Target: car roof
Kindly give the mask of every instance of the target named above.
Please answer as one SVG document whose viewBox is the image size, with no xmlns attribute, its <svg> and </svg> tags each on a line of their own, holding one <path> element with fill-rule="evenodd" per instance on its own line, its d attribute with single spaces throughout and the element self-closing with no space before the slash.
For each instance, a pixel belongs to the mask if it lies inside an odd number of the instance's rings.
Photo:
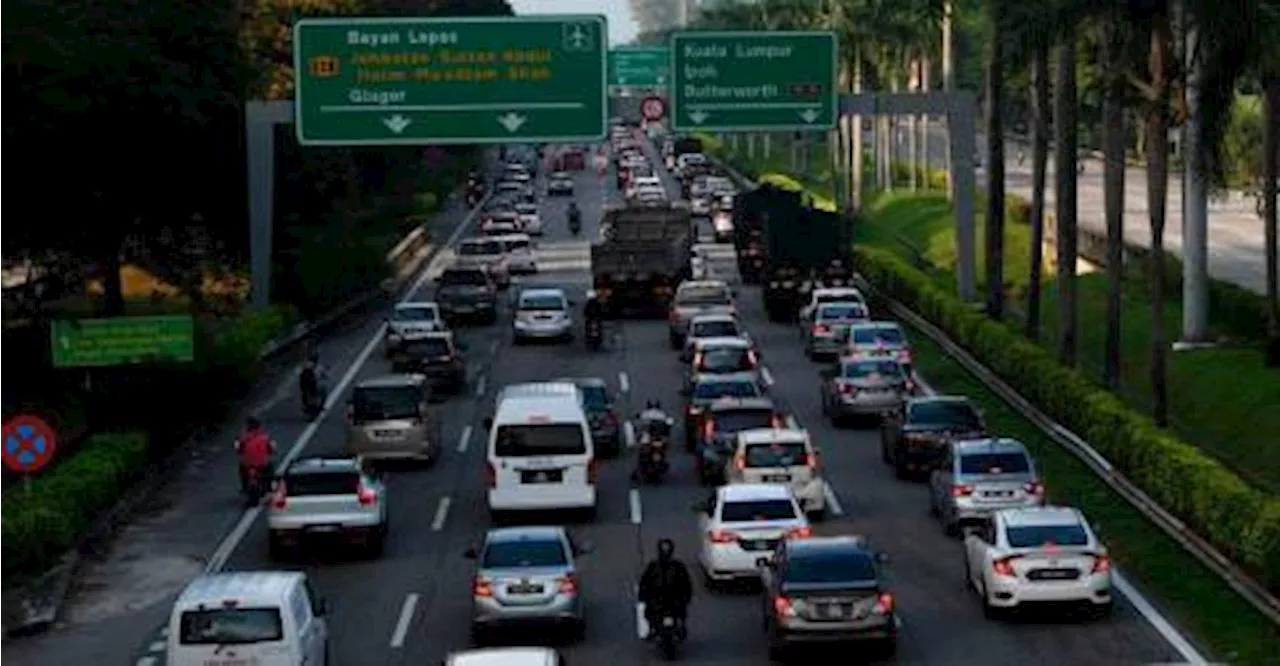
<svg viewBox="0 0 1280 666">
<path fill-rule="evenodd" d="M 520 292 L 519 297 L 522 299 L 528 297 L 556 297 L 567 298 L 563 289 L 557 288 L 529 288 Z"/>
<path fill-rule="evenodd" d="M 699 373 L 693 376 L 693 380 L 694 384 L 703 383 L 754 383 L 758 380 L 756 373 L 752 371 L 742 371 L 744 372 L 720 373 Z"/>
<path fill-rule="evenodd" d="M 745 483 L 743 484 L 733 484 L 722 486 L 718 489 L 718 495 L 723 502 L 731 502 L 761 500 L 792 499 L 792 492 L 791 487 L 779 484 Z"/>
<path fill-rule="evenodd" d="M 721 322 L 728 321 L 737 323 L 737 317 L 733 315 L 725 313 L 709 313 L 694 316 L 690 321 L 691 324 L 697 323 L 714 322 Z"/>
<path fill-rule="evenodd" d="M 1016 527 L 1033 526 L 1046 526 L 1070 524 L 1082 524 L 1086 523 L 1083 515 L 1076 508 L 1051 505 L 1046 506 L 999 510 L 998 512 L 1006 526 Z"/>
<path fill-rule="evenodd" d="M 901 326 L 897 322 L 884 320 L 878 320 L 876 321 L 864 322 L 858 323 L 853 325 L 852 329 L 887 329 L 889 328 L 901 330 Z"/>
<path fill-rule="evenodd" d="M 558 540 L 567 536 L 565 529 L 559 526 L 515 526 L 490 529 L 486 534 L 485 543 L 506 543 L 524 541 L 537 541 Z"/>
<path fill-rule="evenodd" d="M 761 410 L 776 411 L 777 407 L 773 400 L 767 397 L 741 398 L 726 397 L 718 399 L 709 406 L 709 410 L 716 413 L 734 411 L 742 411 Z"/>
<path fill-rule="evenodd" d="M 362 461 L 353 456 L 313 456 L 296 459 L 286 470 L 285 474 L 310 474 L 356 472 L 363 471 Z"/>
<path fill-rule="evenodd" d="M 394 388 L 398 388 L 420 386 L 426 382 L 426 376 L 419 374 L 391 374 L 367 379 L 363 380 L 356 384 L 355 389 Z"/>
<path fill-rule="evenodd" d="M 558 653 L 551 648 L 533 647 L 501 647 L 469 650 L 449 655 L 445 666 L 554 666 L 559 658 Z"/>
<path fill-rule="evenodd" d="M 786 548 L 788 555 L 802 556 L 812 554 L 839 552 L 858 553 L 869 557 L 874 555 L 869 546 L 869 542 L 865 537 L 858 535 L 837 535 L 831 536 L 814 537 L 788 541 Z"/>
<path fill-rule="evenodd" d="M 909 398 L 906 406 L 911 407 L 928 404 L 962 404 L 972 406 L 972 402 L 967 396 L 953 395 L 934 395 L 932 396 L 924 396 Z"/>
<path fill-rule="evenodd" d="M 746 445 L 765 444 L 777 442 L 781 443 L 788 442 L 810 442 L 809 434 L 806 430 L 789 428 L 759 428 L 740 431 L 737 435 L 739 442 Z"/>
<path fill-rule="evenodd" d="M 579 396 L 579 390 L 574 380 L 561 380 L 557 381 L 528 382 L 505 385 L 499 393 L 499 399 L 518 398 L 543 398 L 551 396 Z"/>
<path fill-rule="evenodd" d="M 859 301 L 849 300 L 851 301 L 825 301 L 818 304 L 816 309 L 819 311 L 823 311 L 831 309 L 839 309 L 853 307 L 865 310 L 865 304 Z"/>
<path fill-rule="evenodd" d="M 694 345 L 701 349 L 705 349 L 714 347 L 748 349 L 752 346 L 750 342 L 743 337 L 731 336 L 714 336 L 716 337 L 694 338 Z"/>
<path fill-rule="evenodd" d="M 678 290 L 701 288 L 717 288 L 728 289 L 728 284 L 722 280 L 691 280 L 683 282 L 679 285 Z"/>
<path fill-rule="evenodd" d="M 397 310 L 429 308 L 438 310 L 438 303 L 434 301 L 409 301 L 396 304 L 393 309 Z"/>
<path fill-rule="evenodd" d="M 228 600 L 246 607 L 279 605 L 287 602 L 289 592 L 297 585 L 306 580 L 303 572 L 279 571 L 247 571 L 243 572 L 227 572 L 201 575 L 189 583 L 175 602 L 175 608 L 183 610 L 205 607 L 221 608 Z"/>
<path fill-rule="evenodd" d="M 814 289 L 812 293 L 812 297 L 824 296 L 855 295 L 861 298 L 863 296 L 860 290 L 855 287 L 820 287 Z"/>
<path fill-rule="evenodd" d="M 1029 455 L 1029 451 L 1024 444 L 1017 440 L 1006 437 L 993 437 L 977 439 L 954 441 L 952 447 L 958 455 L 989 453 L 1020 453 Z"/>
</svg>

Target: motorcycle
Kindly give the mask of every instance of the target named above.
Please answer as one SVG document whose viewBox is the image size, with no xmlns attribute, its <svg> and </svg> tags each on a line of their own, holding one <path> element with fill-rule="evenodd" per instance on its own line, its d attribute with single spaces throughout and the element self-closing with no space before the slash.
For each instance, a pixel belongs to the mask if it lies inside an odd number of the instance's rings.
<svg viewBox="0 0 1280 666">
<path fill-rule="evenodd" d="M 323 411 L 324 401 L 324 391 L 322 389 L 315 391 L 307 391 L 302 394 L 302 402 L 304 415 L 308 421 L 313 421 L 320 416 Z"/>
<path fill-rule="evenodd" d="M 603 342 L 603 333 L 601 323 L 595 319 L 586 321 L 584 338 L 588 349 L 591 351 L 597 351 L 601 349 Z"/>
<path fill-rule="evenodd" d="M 248 466 L 244 470 L 242 490 L 247 506 L 256 506 L 267 492 L 270 481 L 270 472 L 268 466 Z"/>
<path fill-rule="evenodd" d="M 647 483 L 658 483 L 662 481 L 669 468 L 666 456 L 667 443 L 665 438 L 646 434 L 640 447 L 639 476 Z"/>
<path fill-rule="evenodd" d="M 651 635 L 664 659 L 670 661 L 677 658 L 679 646 L 683 641 L 685 635 L 682 623 L 675 614 L 664 611 L 658 615 L 657 626 L 653 627 Z"/>
<path fill-rule="evenodd" d="M 571 214 L 570 213 L 568 221 L 568 226 L 571 233 L 575 237 L 579 235 L 581 231 L 581 220 L 579 215 Z"/>
</svg>

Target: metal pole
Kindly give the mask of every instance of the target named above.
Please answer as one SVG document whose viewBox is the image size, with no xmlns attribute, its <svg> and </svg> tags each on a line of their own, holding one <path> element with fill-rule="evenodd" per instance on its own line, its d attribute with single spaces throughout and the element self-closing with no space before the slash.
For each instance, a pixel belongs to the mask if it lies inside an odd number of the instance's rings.
<svg viewBox="0 0 1280 666">
<path fill-rule="evenodd" d="M 250 236 L 251 302 L 255 308 L 266 308 L 270 303 L 273 228 L 274 124 L 270 122 L 265 103 L 250 100 L 246 105 L 246 145 L 248 205 Z"/>
<path fill-rule="evenodd" d="M 942 26 L 942 43 L 941 47 L 943 90 L 949 93 L 955 90 L 954 59 L 953 28 L 952 24 L 954 11 L 953 0 L 944 0 Z M 944 166 L 947 171 L 947 178 L 951 199 L 956 199 L 956 191 L 954 185 L 956 176 L 952 161 L 953 154 L 952 150 L 954 141 L 949 141 L 945 144 L 944 159 Z M 951 128 L 948 123 L 947 128 L 950 133 Z"/>
<path fill-rule="evenodd" d="M 1198 35 L 1194 29 L 1189 29 L 1186 36 L 1186 59 L 1188 75 L 1188 84 L 1186 92 L 1188 113 L 1184 131 L 1182 155 L 1183 161 L 1182 233 L 1183 237 L 1183 321 L 1182 340 L 1188 342 L 1204 342 L 1208 335 L 1208 199 L 1208 189 L 1205 181 L 1201 156 L 1200 85 L 1202 74 L 1202 59 L 1197 57 Z M 1164 147 L 1150 147 L 1157 150 Z"/>
</svg>

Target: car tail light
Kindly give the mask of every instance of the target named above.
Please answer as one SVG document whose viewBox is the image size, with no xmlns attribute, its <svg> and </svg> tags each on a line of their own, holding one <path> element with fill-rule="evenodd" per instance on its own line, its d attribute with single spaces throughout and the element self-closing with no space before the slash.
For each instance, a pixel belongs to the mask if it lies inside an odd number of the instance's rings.
<svg viewBox="0 0 1280 666">
<path fill-rule="evenodd" d="M 738 535 L 732 532 L 721 530 L 714 530 L 709 533 L 710 542 L 718 544 L 724 544 L 733 543 L 738 540 Z"/>
<path fill-rule="evenodd" d="M 677 309 L 673 308 L 669 311 L 668 320 L 673 323 L 678 323 L 680 320 L 680 315 Z"/>
<path fill-rule="evenodd" d="M 1110 571 L 1111 567 L 1111 562 L 1109 556 L 1104 554 L 1099 554 L 1094 556 L 1094 562 L 1091 573 L 1095 574 L 1106 573 Z"/>
<path fill-rule="evenodd" d="M 496 488 L 496 470 L 494 466 L 491 462 L 487 462 L 485 468 L 485 482 L 487 488 Z"/>
<path fill-rule="evenodd" d="M 709 439 L 714 435 L 715 429 L 715 423 L 710 419 L 708 419 L 703 423 L 702 434 L 704 438 Z"/>
<path fill-rule="evenodd" d="M 797 614 L 793 604 L 789 598 L 780 596 L 775 598 L 773 606 L 775 614 L 781 617 L 793 617 Z"/>
<path fill-rule="evenodd" d="M 749 362 L 753 368 L 758 366 L 759 360 L 758 356 L 754 350 L 747 350 L 747 357 Z"/>
<path fill-rule="evenodd" d="M 951 486 L 951 493 L 952 497 L 966 497 L 972 495 L 974 491 L 974 487 L 972 485 L 964 484 L 955 484 Z"/>
<path fill-rule="evenodd" d="M 587 470 L 587 480 L 589 484 L 594 485 L 597 483 L 599 468 L 598 461 L 594 458 L 588 459 Z"/>
<path fill-rule="evenodd" d="M 811 328 L 812 334 L 817 335 L 824 335 L 829 334 L 831 329 L 827 326 L 823 324 L 814 324 Z"/>
<path fill-rule="evenodd" d="M 819 459 L 816 453 L 811 452 L 806 455 L 806 465 L 812 469 L 816 469 L 819 465 Z"/>
<path fill-rule="evenodd" d="M 693 367 L 696 369 L 701 369 L 702 363 L 704 359 L 704 352 L 698 352 L 695 356 L 693 362 Z"/>
<path fill-rule="evenodd" d="M 287 504 L 287 489 L 285 484 L 282 480 L 276 486 L 272 495 L 271 504 L 272 509 L 277 510 L 282 510 L 286 508 Z"/>
<path fill-rule="evenodd" d="M 857 395 L 857 389 L 852 383 L 844 382 L 840 382 L 839 387 L 841 394 L 849 396 Z"/>
<path fill-rule="evenodd" d="M 879 596 L 872 612 L 879 615 L 887 615 L 893 612 L 895 605 L 895 600 L 892 594 L 884 593 Z"/>
<path fill-rule="evenodd" d="M 1016 573 L 1013 568 L 1012 563 L 1017 557 L 1007 557 L 996 560 L 992 563 L 992 570 L 995 575 L 1005 577 L 1016 577 Z"/>
<path fill-rule="evenodd" d="M 734 465 L 737 470 L 744 470 L 746 467 L 745 455 L 739 454 L 734 456 Z"/>
<path fill-rule="evenodd" d="M 810 527 L 805 526 L 803 527 L 795 528 L 787 532 L 786 537 L 790 539 L 804 539 L 812 536 L 812 531 Z"/>
<path fill-rule="evenodd" d="M 493 589 L 491 581 L 482 577 L 477 576 L 473 578 L 473 596 L 478 597 L 493 597 Z"/>
<path fill-rule="evenodd" d="M 363 506 L 369 506 L 375 504 L 377 501 L 377 493 L 372 489 L 362 485 L 357 488 L 357 496 L 359 504 Z"/>
<path fill-rule="evenodd" d="M 900 361 L 907 363 L 912 363 L 912 353 L 910 349 L 902 349 L 897 352 L 897 356 Z"/>
<path fill-rule="evenodd" d="M 1025 492 L 1031 495 L 1041 496 L 1044 492 L 1044 487 L 1042 483 L 1033 481 L 1025 484 L 1024 487 Z"/>
<path fill-rule="evenodd" d="M 578 591 L 578 585 L 574 576 L 571 574 L 557 580 L 558 589 L 561 594 L 572 595 L 576 594 Z"/>
</svg>

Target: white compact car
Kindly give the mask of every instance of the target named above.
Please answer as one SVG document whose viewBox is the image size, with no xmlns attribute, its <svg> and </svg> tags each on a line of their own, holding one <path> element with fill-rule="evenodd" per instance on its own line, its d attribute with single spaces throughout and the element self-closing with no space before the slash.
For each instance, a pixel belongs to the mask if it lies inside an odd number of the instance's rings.
<svg viewBox="0 0 1280 666">
<path fill-rule="evenodd" d="M 801 328 L 806 328 L 812 324 L 812 318 L 819 305 L 826 303 L 844 302 L 862 304 L 865 308 L 867 304 L 864 296 L 857 288 L 849 287 L 819 287 L 811 291 L 809 301 L 801 310 L 799 316 L 799 324 Z"/>
<path fill-rule="evenodd" d="M 520 203 L 515 206 L 515 210 L 518 216 L 522 231 L 530 235 L 539 236 L 544 233 L 544 226 L 539 211 L 538 205 L 530 203 Z"/>
<path fill-rule="evenodd" d="M 424 301 L 397 303 L 386 322 L 383 347 L 385 355 L 390 356 L 406 337 L 424 333 L 446 330 L 446 326 L 437 303 Z"/>
<path fill-rule="evenodd" d="M 738 433 L 735 454 L 726 466 L 725 477 L 728 484 L 779 484 L 789 487 L 807 514 L 812 518 L 820 517 L 826 508 L 826 486 L 820 471 L 818 453 L 807 431 L 798 429 L 750 429 Z"/>
<path fill-rule="evenodd" d="M 719 487 L 707 503 L 697 505 L 702 543 L 698 559 L 708 583 L 758 578 L 761 566 L 772 558 L 773 552 L 784 539 L 811 537 L 811 527 L 790 488 L 780 484 L 734 484 Z"/>
<path fill-rule="evenodd" d="M 1111 562 L 1107 551 L 1080 512 L 1074 508 L 1046 506 L 999 510 L 964 537 L 965 569 L 968 586 L 981 597 L 985 614 L 990 618 L 999 611 L 1039 602 L 1080 602 L 1101 615 L 1108 613 L 1112 606 Z"/>
<path fill-rule="evenodd" d="M 534 274 L 538 272 L 538 267 L 532 241 L 528 234 L 522 233 L 514 233 L 492 237 L 503 243 L 508 259 L 508 269 L 511 274 Z"/>
<path fill-rule="evenodd" d="M 519 343 L 535 339 L 552 339 L 567 342 L 573 338 L 573 320 L 570 309 L 570 302 L 561 288 L 538 288 L 523 290 L 517 299 L 513 321 L 513 333 L 515 341 Z"/>
</svg>

